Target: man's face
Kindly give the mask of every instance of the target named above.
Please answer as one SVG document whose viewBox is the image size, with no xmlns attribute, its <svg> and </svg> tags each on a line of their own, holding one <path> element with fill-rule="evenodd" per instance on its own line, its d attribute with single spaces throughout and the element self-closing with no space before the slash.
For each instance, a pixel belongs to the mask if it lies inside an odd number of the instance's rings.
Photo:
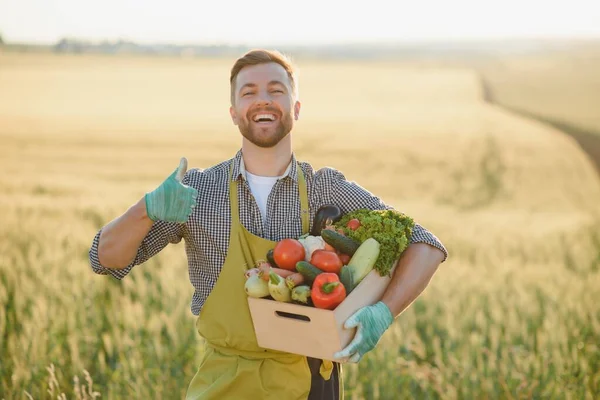
<svg viewBox="0 0 600 400">
<path fill-rule="evenodd" d="M 275 147 L 292 130 L 294 122 L 298 117 L 300 109 L 300 103 L 295 99 L 288 75 L 284 68 L 275 62 L 245 67 L 239 72 L 235 80 L 235 104 L 229 109 L 233 121 L 245 138 L 257 146 L 265 148 Z"/>
</svg>

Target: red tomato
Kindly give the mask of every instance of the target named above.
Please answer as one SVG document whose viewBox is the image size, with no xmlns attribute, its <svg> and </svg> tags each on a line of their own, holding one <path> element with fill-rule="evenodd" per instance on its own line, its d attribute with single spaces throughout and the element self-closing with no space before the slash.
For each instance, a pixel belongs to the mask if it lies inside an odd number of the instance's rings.
<svg viewBox="0 0 600 400">
<path fill-rule="evenodd" d="M 342 262 L 339 257 L 336 253 L 332 251 L 324 250 L 320 249 L 313 252 L 310 263 L 315 266 L 322 271 L 325 272 L 335 273 L 338 274 L 343 266 Z"/>
<path fill-rule="evenodd" d="M 349 262 L 351 258 L 349 255 L 345 254 L 338 254 L 338 255 L 340 259 L 343 264 L 344 265 L 348 265 Z"/>
<path fill-rule="evenodd" d="M 283 239 L 277 243 L 273 251 L 273 257 L 275 262 L 279 268 L 295 271 L 295 267 L 297 262 L 304 260 L 305 256 L 305 250 L 303 245 L 296 239 Z"/>
<path fill-rule="evenodd" d="M 347 228 L 348 228 L 354 231 L 360 227 L 361 225 L 360 221 L 359 220 L 355 218 L 356 219 L 351 219 L 347 224 Z"/>
</svg>

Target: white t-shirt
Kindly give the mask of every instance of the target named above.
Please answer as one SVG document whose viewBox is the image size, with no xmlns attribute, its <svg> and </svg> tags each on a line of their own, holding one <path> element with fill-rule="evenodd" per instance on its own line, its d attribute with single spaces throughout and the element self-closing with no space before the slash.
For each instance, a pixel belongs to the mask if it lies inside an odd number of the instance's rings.
<svg viewBox="0 0 600 400">
<path fill-rule="evenodd" d="M 254 175 L 246 171 L 246 177 L 251 191 L 256 201 L 261 213 L 263 224 L 266 225 L 267 207 L 267 203 L 268 197 L 273 187 L 277 181 L 280 177 L 266 177 Z"/>
</svg>

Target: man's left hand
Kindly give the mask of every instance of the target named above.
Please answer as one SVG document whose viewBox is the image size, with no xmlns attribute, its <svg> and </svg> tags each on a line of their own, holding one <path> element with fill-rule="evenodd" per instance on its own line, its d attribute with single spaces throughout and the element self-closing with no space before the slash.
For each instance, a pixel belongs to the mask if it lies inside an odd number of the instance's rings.
<svg viewBox="0 0 600 400">
<path fill-rule="evenodd" d="M 375 348 L 383 333 L 387 330 L 394 320 L 393 316 L 387 305 L 380 301 L 374 305 L 361 308 L 345 321 L 344 327 L 347 329 L 358 327 L 354 338 L 346 348 L 334 354 L 334 358 L 339 359 L 343 359 L 348 358 L 347 362 L 359 362 L 363 355 Z"/>
</svg>

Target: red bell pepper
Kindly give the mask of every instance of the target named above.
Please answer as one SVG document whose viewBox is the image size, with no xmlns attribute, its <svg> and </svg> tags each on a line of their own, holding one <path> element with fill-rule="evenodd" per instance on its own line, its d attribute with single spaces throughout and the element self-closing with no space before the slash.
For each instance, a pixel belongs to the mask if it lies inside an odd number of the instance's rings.
<svg viewBox="0 0 600 400">
<path fill-rule="evenodd" d="M 344 286 L 340 281 L 338 275 L 334 273 L 320 273 L 315 279 L 312 287 L 311 294 L 312 301 L 316 308 L 334 310 L 346 297 L 346 290 Z"/>
</svg>

